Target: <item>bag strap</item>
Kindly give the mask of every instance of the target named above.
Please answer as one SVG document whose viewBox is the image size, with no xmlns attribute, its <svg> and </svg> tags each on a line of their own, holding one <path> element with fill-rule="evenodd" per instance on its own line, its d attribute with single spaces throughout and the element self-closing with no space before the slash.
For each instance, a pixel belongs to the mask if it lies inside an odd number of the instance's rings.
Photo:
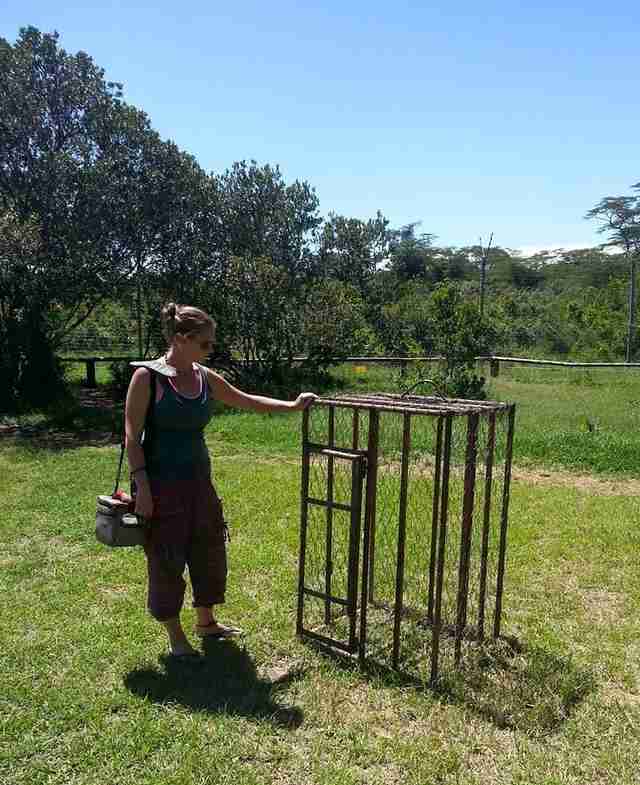
<svg viewBox="0 0 640 785">
<path fill-rule="evenodd" d="M 154 405 L 156 394 L 156 373 L 148 368 L 150 375 L 150 397 L 148 406 L 145 417 L 144 431 L 144 444 L 149 442 L 152 430 Z M 126 429 L 123 425 L 123 431 L 119 461 L 115 482 L 114 490 L 112 495 L 117 492 L 120 481 L 125 451 L 126 435 Z"/>
</svg>

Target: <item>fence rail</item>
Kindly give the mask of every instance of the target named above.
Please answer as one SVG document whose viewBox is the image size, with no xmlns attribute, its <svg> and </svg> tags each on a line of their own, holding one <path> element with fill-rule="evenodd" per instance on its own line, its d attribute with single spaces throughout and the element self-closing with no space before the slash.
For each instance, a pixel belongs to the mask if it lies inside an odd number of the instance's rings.
<svg viewBox="0 0 640 785">
<path fill-rule="evenodd" d="M 500 373 L 500 364 L 505 363 L 515 365 L 525 365 L 545 367 L 584 368 L 608 368 L 629 369 L 640 368 L 640 363 L 612 362 L 577 362 L 510 357 L 495 355 L 481 355 L 474 359 L 479 362 L 489 363 L 490 377 L 498 377 Z M 340 363 L 376 365 L 386 365 L 399 367 L 403 373 L 409 364 L 419 362 L 426 363 L 443 361 L 443 356 L 414 357 L 402 356 L 378 356 L 374 357 L 347 357 Z M 89 387 L 96 387 L 96 365 L 100 363 L 134 361 L 137 357 L 129 355 L 127 356 L 101 356 L 59 357 L 61 363 L 84 363 L 86 368 L 85 385 Z M 294 357 L 295 361 L 301 362 L 308 358 L 303 356 Z"/>
<path fill-rule="evenodd" d="M 133 361 L 137 358 L 134 356 L 111 356 L 107 357 L 99 356 L 86 356 L 82 357 L 60 357 L 58 358 L 61 363 L 84 363 L 86 368 L 85 381 L 86 386 L 92 388 L 97 387 L 96 374 L 96 366 L 98 363 L 117 362 Z"/>
</svg>

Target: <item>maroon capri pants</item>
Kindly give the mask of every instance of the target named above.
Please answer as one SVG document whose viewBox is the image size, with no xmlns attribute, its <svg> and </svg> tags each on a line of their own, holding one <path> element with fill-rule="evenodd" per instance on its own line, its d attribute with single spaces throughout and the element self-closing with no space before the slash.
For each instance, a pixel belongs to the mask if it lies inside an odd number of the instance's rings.
<svg viewBox="0 0 640 785">
<path fill-rule="evenodd" d="M 176 618 L 182 609 L 186 585 L 183 574 L 188 565 L 194 607 L 207 607 L 224 602 L 227 576 L 226 543 L 228 531 L 223 515 L 222 504 L 208 475 L 192 479 L 167 482 L 150 480 L 153 502 L 153 516 L 148 520 L 149 528 L 145 547 L 148 575 L 148 608 L 152 616 L 160 622 Z"/>
</svg>

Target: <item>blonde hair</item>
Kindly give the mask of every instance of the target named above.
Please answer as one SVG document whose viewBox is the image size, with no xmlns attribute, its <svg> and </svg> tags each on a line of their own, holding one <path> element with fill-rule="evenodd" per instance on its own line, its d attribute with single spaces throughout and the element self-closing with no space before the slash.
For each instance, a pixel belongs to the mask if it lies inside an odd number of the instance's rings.
<svg viewBox="0 0 640 785">
<path fill-rule="evenodd" d="M 188 335 L 194 333 L 201 333 L 207 330 L 215 330 L 217 322 L 204 311 L 194 306 L 181 305 L 171 302 L 164 306 L 161 313 L 162 330 L 166 340 L 170 343 L 176 334 Z"/>
</svg>

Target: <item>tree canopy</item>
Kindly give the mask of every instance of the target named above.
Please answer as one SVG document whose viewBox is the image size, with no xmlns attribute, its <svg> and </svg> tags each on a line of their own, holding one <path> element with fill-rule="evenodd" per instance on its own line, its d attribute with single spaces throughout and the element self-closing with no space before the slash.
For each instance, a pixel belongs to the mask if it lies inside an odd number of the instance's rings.
<svg viewBox="0 0 640 785">
<path fill-rule="evenodd" d="M 23 28 L 15 43 L 0 40 L 0 407 L 45 403 L 65 387 L 56 356 L 89 323 L 106 338 L 117 333 L 134 354 L 157 351 L 159 305 L 166 300 L 194 303 L 210 311 L 218 323 L 215 362 L 235 379 L 256 387 L 282 390 L 351 353 L 443 353 L 462 368 L 474 351 L 522 351 L 606 358 L 631 357 L 635 346 L 635 278 L 640 245 L 640 182 L 629 195 L 604 198 L 586 214 L 607 238 L 604 246 L 574 250 L 559 249 L 527 256 L 494 243 L 446 246 L 416 221 L 394 230 L 381 212 L 369 218 L 322 213 L 315 189 L 303 179 L 287 183 L 278 166 L 242 159 L 220 174 L 205 172 L 194 157 L 158 135 L 146 113 L 124 101 L 122 84 L 108 81 L 103 70 L 84 52 L 70 54 L 61 47 L 58 34 Z M 446 372 L 450 384 L 457 385 L 453 365 Z"/>
</svg>

